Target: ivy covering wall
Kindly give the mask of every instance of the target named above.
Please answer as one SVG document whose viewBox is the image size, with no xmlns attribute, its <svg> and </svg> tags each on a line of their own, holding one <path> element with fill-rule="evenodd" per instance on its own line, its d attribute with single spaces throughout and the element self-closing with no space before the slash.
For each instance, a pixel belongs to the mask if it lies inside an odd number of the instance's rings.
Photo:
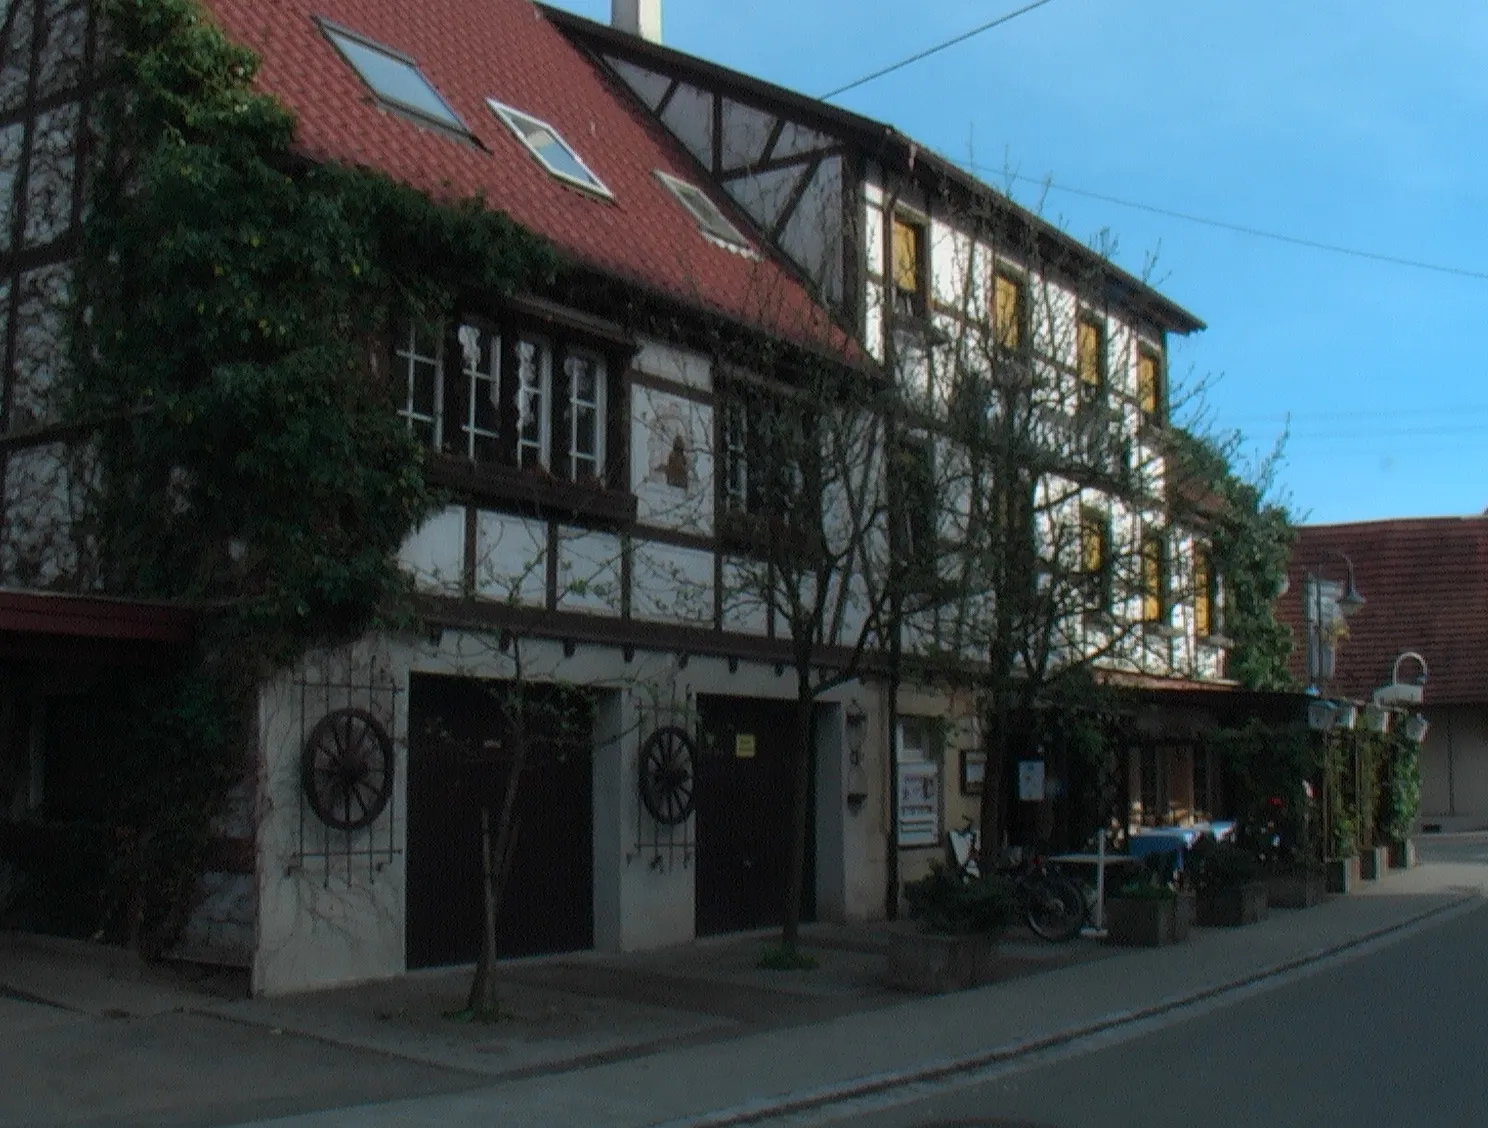
<svg viewBox="0 0 1488 1128">
<path fill-rule="evenodd" d="M 559 263 L 549 246 L 477 200 L 446 205 L 366 170 L 308 163 L 294 153 L 294 117 L 253 88 L 257 56 L 230 42 L 191 0 L 103 0 L 99 6 L 114 64 L 96 146 L 90 208 L 74 288 L 78 306 L 68 411 L 91 432 L 95 474 L 86 519 L 100 588 L 115 594 L 183 600 L 204 609 L 198 652 L 174 675 L 125 679 L 110 689 L 115 736 L 95 753 L 115 765 L 119 784 L 95 814 L 119 842 L 109 889 L 97 895 L 106 928 L 158 945 L 182 922 L 215 813 L 252 763 L 249 707 L 255 685 L 314 645 L 345 639 L 406 614 L 408 588 L 395 551 L 438 502 L 425 481 L 422 450 L 398 419 L 385 360 L 392 320 L 404 316 L 431 323 L 450 315 L 461 296 L 487 298 L 552 281 Z"/>
</svg>

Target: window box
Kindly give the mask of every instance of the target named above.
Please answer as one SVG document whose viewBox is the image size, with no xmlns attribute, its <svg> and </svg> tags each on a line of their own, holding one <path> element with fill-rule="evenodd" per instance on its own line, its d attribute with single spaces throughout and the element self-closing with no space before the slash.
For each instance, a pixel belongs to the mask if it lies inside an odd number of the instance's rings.
<svg viewBox="0 0 1488 1128">
<path fill-rule="evenodd" d="M 606 488 L 596 481 L 572 482 L 539 469 L 520 470 L 497 464 L 479 464 L 468 459 L 436 454 L 430 460 L 428 474 L 430 483 L 459 492 L 481 502 L 532 509 L 546 516 L 571 517 L 615 527 L 635 521 L 638 503 L 632 493 Z"/>
</svg>

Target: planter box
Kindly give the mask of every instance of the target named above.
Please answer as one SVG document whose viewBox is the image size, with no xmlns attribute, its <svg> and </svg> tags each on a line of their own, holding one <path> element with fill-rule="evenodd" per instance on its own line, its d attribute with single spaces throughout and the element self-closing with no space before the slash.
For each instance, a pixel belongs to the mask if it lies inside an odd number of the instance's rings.
<svg viewBox="0 0 1488 1128">
<path fill-rule="evenodd" d="M 982 985 L 995 981 L 998 967 L 997 949 L 1000 938 L 997 934 L 943 935 L 904 930 L 891 933 L 888 951 L 887 981 L 892 987 L 928 994 L 938 994 Z"/>
<path fill-rule="evenodd" d="M 1290 873 L 1269 875 L 1265 880 L 1268 907 L 1300 909 L 1313 907 L 1323 902 L 1327 893 L 1327 882 L 1324 872 L 1316 870 L 1306 870 Z"/>
<path fill-rule="evenodd" d="M 1197 922 L 1196 895 L 1191 891 L 1180 891 L 1177 896 L 1175 913 L 1173 938 L 1175 942 L 1182 942 L 1188 939 L 1191 931 Z"/>
<path fill-rule="evenodd" d="M 1387 850 L 1383 847 L 1374 847 L 1363 850 L 1359 856 L 1360 876 L 1363 880 L 1377 880 L 1383 876 L 1387 868 Z"/>
<path fill-rule="evenodd" d="M 1192 898 L 1179 897 L 1172 899 L 1156 899 L 1113 897 L 1106 900 L 1105 915 L 1108 942 L 1116 945 L 1156 947 L 1185 941 L 1188 937 L 1192 911 Z"/>
<path fill-rule="evenodd" d="M 1253 881 L 1237 887 L 1200 893 L 1197 898 L 1197 924 L 1208 927 L 1237 927 L 1257 923 L 1266 917 L 1268 901 L 1267 887 L 1265 881 Z"/>
<path fill-rule="evenodd" d="M 1360 881 L 1360 862 L 1357 856 L 1329 859 L 1324 863 L 1328 893 L 1345 894 L 1350 893 Z"/>
<path fill-rule="evenodd" d="M 1392 843 L 1388 848 L 1388 864 L 1391 869 L 1405 869 L 1414 868 L 1418 863 L 1415 844 L 1413 840 L 1407 839 L 1401 842 Z"/>
</svg>

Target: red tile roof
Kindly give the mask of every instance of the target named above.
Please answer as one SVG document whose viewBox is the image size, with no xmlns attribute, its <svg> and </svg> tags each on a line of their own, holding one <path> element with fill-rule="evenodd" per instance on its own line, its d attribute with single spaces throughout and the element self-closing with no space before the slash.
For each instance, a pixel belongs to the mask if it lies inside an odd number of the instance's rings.
<svg viewBox="0 0 1488 1128">
<path fill-rule="evenodd" d="M 615 84 L 525 0 L 203 0 L 230 36 L 262 55 L 259 87 L 283 101 L 298 117 L 296 145 L 312 158 L 378 169 L 439 199 L 481 195 L 519 223 L 551 240 L 571 258 L 613 276 L 740 321 L 810 343 L 843 341 L 797 279 L 767 256 L 757 261 L 708 241 L 685 209 L 652 174 L 658 169 L 698 184 L 746 231 L 746 220 L 627 91 Z M 468 144 L 382 107 L 321 31 L 312 17 L 321 17 L 409 56 L 472 130 L 481 145 Z M 558 129 L 615 196 L 610 201 L 554 179 L 485 104 L 488 96 L 546 121 Z"/>
<path fill-rule="evenodd" d="M 1350 635 L 1338 648 L 1335 690 L 1365 700 L 1374 689 L 1390 682 L 1394 660 L 1405 651 L 1419 651 L 1430 665 L 1424 700 L 1429 704 L 1488 703 L 1488 514 L 1484 517 L 1410 519 L 1303 527 L 1293 551 L 1289 590 L 1278 602 L 1278 615 L 1292 627 L 1297 643 L 1293 658 L 1294 673 L 1306 677 L 1306 633 L 1302 607 L 1307 572 L 1338 582 L 1346 578 L 1346 566 L 1334 553 L 1345 552 L 1354 564 L 1357 588 L 1366 602 L 1348 621 Z M 1415 677 L 1414 662 L 1402 668 L 1402 677 Z"/>
</svg>

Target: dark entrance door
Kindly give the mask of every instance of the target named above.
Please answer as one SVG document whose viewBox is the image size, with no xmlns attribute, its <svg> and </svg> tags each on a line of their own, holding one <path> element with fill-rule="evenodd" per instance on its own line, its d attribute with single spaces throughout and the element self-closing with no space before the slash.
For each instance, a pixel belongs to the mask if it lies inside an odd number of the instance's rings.
<svg viewBox="0 0 1488 1128">
<path fill-rule="evenodd" d="M 698 703 L 704 738 L 696 779 L 696 931 L 700 936 L 777 925 L 783 918 L 790 836 L 791 798 L 790 758 L 795 726 L 793 702 L 704 696 Z M 814 794 L 809 793 L 806 873 L 802 920 L 815 919 Z"/>
<path fill-rule="evenodd" d="M 480 852 L 482 805 L 490 806 L 493 838 L 512 759 L 510 710 L 523 708 L 532 734 L 526 768 L 520 780 L 516 808 L 518 830 L 511 871 L 498 921 L 498 951 L 503 957 L 584 949 L 593 945 L 592 776 L 592 705 L 586 697 L 568 688 L 527 684 L 516 692 L 510 683 L 415 674 L 410 687 L 409 724 L 406 955 L 410 969 L 475 961 L 479 950 L 483 904 Z"/>
</svg>

